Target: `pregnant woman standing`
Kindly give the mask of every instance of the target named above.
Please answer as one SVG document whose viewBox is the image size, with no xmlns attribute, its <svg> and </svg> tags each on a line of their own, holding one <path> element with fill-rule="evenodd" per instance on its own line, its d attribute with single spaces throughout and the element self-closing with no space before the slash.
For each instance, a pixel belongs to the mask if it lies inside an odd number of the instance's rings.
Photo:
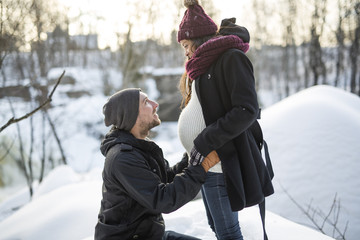
<svg viewBox="0 0 360 240">
<path fill-rule="evenodd" d="M 214 156 L 219 157 L 221 162 L 208 171 L 206 181 L 201 190 L 209 224 L 218 239 L 243 240 L 238 218 L 238 211 L 246 207 L 261 204 L 261 213 L 265 213 L 264 198 L 274 193 L 271 179 L 273 174 L 270 166 L 265 165 L 261 153 L 263 142 L 261 128 L 257 121 L 259 114 L 259 109 L 252 64 L 245 53 L 249 50 L 250 35 L 246 29 L 235 24 L 235 19 L 227 19 L 223 20 L 219 30 L 216 24 L 205 12 L 196 0 L 185 0 L 184 4 L 187 8 L 179 27 L 178 40 L 184 50 L 187 61 L 185 66 L 186 72 L 180 81 L 180 90 L 183 96 L 184 107 L 179 118 L 178 131 L 180 139 L 189 156 L 194 164 L 199 163 L 207 156 Z M 264 240 L 267 238 L 264 227 Z"/>
</svg>

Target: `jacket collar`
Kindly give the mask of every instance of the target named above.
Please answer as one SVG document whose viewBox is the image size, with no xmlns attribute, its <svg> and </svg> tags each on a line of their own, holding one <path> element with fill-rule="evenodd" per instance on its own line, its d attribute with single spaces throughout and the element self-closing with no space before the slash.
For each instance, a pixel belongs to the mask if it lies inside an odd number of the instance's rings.
<svg viewBox="0 0 360 240">
<path fill-rule="evenodd" d="M 114 128 L 112 128 L 106 135 L 104 139 L 102 140 L 101 144 L 100 149 L 103 155 L 106 156 L 106 154 L 109 150 L 112 147 L 117 144 L 121 144 L 122 143 L 127 144 L 146 152 L 150 152 L 159 151 L 160 149 L 158 145 L 149 139 L 144 140 L 135 138 L 129 131 L 121 130 Z"/>
</svg>

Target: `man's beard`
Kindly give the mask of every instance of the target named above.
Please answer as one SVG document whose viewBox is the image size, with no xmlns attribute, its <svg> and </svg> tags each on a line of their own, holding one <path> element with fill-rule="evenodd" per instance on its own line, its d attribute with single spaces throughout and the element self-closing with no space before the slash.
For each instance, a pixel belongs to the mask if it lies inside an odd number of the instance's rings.
<svg viewBox="0 0 360 240">
<path fill-rule="evenodd" d="M 141 123 L 141 129 L 140 134 L 143 136 L 148 136 L 150 130 L 155 127 L 159 125 L 160 125 L 161 121 L 160 119 L 156 120 L 155 119 L 151 122 L 145 123 Z"/>
<path fill-rule="evenodd" d="M 161 122 L 160 119 L 156 120 L 155 119 L 150 123 L 148 125 L 148 131 L 149 131 L 153 128 L 159 125 L 160 125 Z"/>
</svg>

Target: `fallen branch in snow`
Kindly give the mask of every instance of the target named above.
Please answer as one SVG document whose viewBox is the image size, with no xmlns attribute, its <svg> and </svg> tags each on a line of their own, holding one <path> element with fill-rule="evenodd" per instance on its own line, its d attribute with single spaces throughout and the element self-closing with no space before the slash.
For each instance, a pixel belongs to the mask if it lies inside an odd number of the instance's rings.
<svg viewBox="0 0 360 240">
<path fill-rule="evenodd" d="M 322 233 L 326 235 L 330 235 L 325 233 L 325 224 L 328 224 L 331 228 L 332 226 L 332 237 L 335 237 L 335 234 L 339 235 L 335 238 L 338 240 L 346 240 L 345 235 L 348 225 L 348 221 L 347 221 L 344 229 L 342 232 L 338 227 L 338 223 L 340 211 L 340 201 L 341 200 L 337 199 L 337 194 L 335 194 L 333 202 L 327 214 L 326 214 L 322 211 L 320 209 L 316 209 L 312 206 L 311 202 L 308 206 L 307 209 L 306 209 L 299 204 L 289 193 L 284 187 L 280 184 L 281 187 L 286 194 L 295 205 L 304 213 L 318 230 Z M 317 220 L 316 216 L 320 217 L 322 220 L 322 222 Z M 333 216 L 333 220 L 329 219 L 332 214 Z"/>
<path fill-rule="evenodd" d="M 63 72 L 59 78 L 58 79 L 53 89 L 50 94 L 44 102 L 39 106 L 30 112 L 26 114 L 19 118 L 11 117 L 13 118 L 9 119 L 7 123 L 0 128 L 0 132 L 1 132 L 6 128 L 12 124 L 15 123 L 19 122 L 29 117 L 41 109 L 46 105 L 52 101 L 52 96 L 54 93 L 61 80 L 65 73 L 65 71 L 63 71 Z"/>
</svg>

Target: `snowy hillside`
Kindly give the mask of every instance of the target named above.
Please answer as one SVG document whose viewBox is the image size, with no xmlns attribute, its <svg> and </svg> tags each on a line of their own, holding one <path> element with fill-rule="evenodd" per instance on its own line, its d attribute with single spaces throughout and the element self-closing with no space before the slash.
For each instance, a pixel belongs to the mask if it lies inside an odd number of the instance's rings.
<svg viewBox="0 0 360 240">
<path fill-rule="evenodd" d="M 311 207 L 328 214 L 335 198 L 340 203 L 339 216 L 337 225 L 343 232 L 347 224 L 346 239 L 357 240 L 360 233 L 360 179 L 358 175 L 360 167 L 360 98 L 354 95 L 339 89 L 327 86 L 316 86 L 298 93 L 266 109 L 263 113 L 261 123 L 265 137 L 269 145 L 275 176 L 274 180 L 276 195 L 267 201 L 268 210 L 278 214 L 301 224 L 313 226 L 309 220 L 289 198 L 284 190 L 290 194 L 305 210 L 311 203 Z M 326 228 L 328 233 L 331 233 L 333 228 Z M 335 221 L 333 213 L 329 220 Z M 321 223 L 321 218 L 316 219 Z"/>
</svg>

